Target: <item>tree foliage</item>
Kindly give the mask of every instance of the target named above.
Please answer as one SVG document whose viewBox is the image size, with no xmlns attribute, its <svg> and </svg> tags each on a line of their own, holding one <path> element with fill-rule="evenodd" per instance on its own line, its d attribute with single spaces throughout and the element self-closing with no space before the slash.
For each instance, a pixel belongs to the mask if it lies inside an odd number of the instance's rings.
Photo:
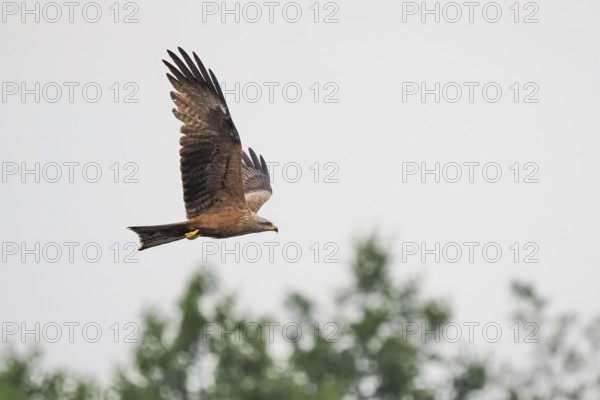
<svg viewBox="0 0 600 400">
<path fill-rule="evenodd" d="M 143 318 L 143 328 L 130 362 L 115 372 L 115 379 L 109 388 L 101 389 L 95 383 L 64 371 L 42 372 L 37 369 L 39 354 L 22 356 L 6 352 L 0 363 L 0 399 L 67 400 L 100 399 L 121 400 L 193 400 L 197 399 L 292 400 L 376 399 L 381 400 L 458 400 L 477 399 L 542 400 L 598 398 L 600 333 L 599 321 L 583 326 L 571 316 L 548 317 L 545 303 L 528 284 L 516 283 L 512 287 L 516 302 L 514 317 L 516 321 L 537 321 L 540 325 L 540 343 L 533 346 L 530 365 L 516 368 L 514 364 L 498 358 L 482 360 L 465 354 L 450 356 L 444 350 L 444 344 L 416 335 L 406 335 L 409 326 L 439 327 L 451 319 L 451 311 L 442 301 L 421 297 L 418 280 L 395 283 L 390 275 L 391 261 L 389 253 L 373 237 L 359 243 L 350 271 L 353 279 L 350 287 L 341 287 L 332 300 L 333 309 L 323 311 L 302 293 L 291 293 L 285 302 L 286 318 L 304 328 L 302 336 L 287 332 L 286 339 L 274 343 L 273 334 L 278 318 L 250 316 L 239 311 L 234 296 L 220 294 L 216 277 L 208 269 L 200 269 L 189 281 L 178 305 L 177 318 L 171 319 L 155 311 L 147 311 Z"/>
</svg>

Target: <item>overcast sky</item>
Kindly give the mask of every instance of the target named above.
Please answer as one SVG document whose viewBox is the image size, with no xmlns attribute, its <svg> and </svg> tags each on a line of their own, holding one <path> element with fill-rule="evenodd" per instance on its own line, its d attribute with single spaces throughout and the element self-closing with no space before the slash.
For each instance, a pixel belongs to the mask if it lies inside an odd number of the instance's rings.
<svg viewBox="0 0 600 400">
<path fill-rule="evenodd" d="M 321 302 L 331 297 L 331 290 L 348 281 L 347 266 L 355 240 L 377 231 L 396 256 L 393 273 L 398 280 L 423 273 L 427 294 L 449 299 L 456 310 L 455 321 L 498 322 L 508 333 L 508 284 L 513 277 L 531 281 L 560 309 L 573 309 L 590 316 L 598 310 L 599 191 L 597 174 L 600 50 L 598 46 L 600 5 L 597 1 L 481 2 L 470 6 L 460 2 L 412 2 L 380 1 L 236 3 L 155 0 L 141 2 L 1 3 L 0 45 L 2 90 L 0 156 L 2 175 L 0 305 L 3 339 L 20 344 L 22 327 L 38 332 L 49 365 L 60 365 L 105 377 L 114 363 L 124 360 L 133 347 L 122 339 L 138 323 L 144 306 L 170 311 L 188 278 L 204 260 L 217 269 L 224 287 L 239 294 L 241 308 L 255 314 L 277 312 L 288 289 L 299 289 Z M 125 227 L 176 222 L 184 219 L 178 152 L 179 122 L 171 114 L 170 88 L 161 59 L 178 46 L 197 53 L 225 86 L 229 107 L 244 145 L 262 153 L 272 168 L 274 195 L 259 213 L 279 226 L 279 235 L 271 232 L 222 241 L 182 241 L 139 253 L 133 251 L 137 238 Z M 63 336 L 53 344 L 55 325 L 61 325 Z M 90 343 L 96 326 L 103 330 L 97 343 Z M 68 343 L 68 324 L 74 328 L 74 343 Z M 34 333 L 25 336 L 25 345 L 35 344 Z"/>
</svg>

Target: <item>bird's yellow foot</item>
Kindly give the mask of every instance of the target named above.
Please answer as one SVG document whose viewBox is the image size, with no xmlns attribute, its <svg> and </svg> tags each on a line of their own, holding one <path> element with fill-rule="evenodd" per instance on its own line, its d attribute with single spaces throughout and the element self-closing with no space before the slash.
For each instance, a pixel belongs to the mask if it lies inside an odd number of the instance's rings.
<svg viewBox="0 0 600 400">
<path fill-rule="evenodd" d="M 188 240 L 192 240 L 198 237 L 199 229 L 196 229 L 196 230 L 186 233 L 185 232 L 185 236 Z"/>
</svg>

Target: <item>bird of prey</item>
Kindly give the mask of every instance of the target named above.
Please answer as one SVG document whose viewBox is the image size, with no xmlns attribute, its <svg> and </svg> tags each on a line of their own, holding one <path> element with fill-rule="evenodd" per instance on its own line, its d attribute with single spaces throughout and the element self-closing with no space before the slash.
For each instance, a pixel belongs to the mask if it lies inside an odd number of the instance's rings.
<svg viewBox="0 0 600 400">
<path fill-rule="evenodd" d="M 180 142 L 180 164 L 187 221 L 164 225 L 128 227 L 140 237 L 141 250 L 187 238 L 191 240 L 200 237 L 224 238 L 266 231 L 278 232 L 278 228 L 270 221 L 255 214 L 272 194 L 269 174 L 265 160 L 250 148 L 250 156 L 243 152 L 239 135 L 231 117 L 225 98 L 218 81 L 212 70 L 207 70 L 195 52 L 192 59 L 183 49 L 178 48 L 181 58 L 171 51 L 167 51 L 175 65 L 163 60 L 170 72 L 166 75 L 175 90 L 169 93 L 176 106 L 173 110 L 174 116 L 182 122 Z"/>
</svg>

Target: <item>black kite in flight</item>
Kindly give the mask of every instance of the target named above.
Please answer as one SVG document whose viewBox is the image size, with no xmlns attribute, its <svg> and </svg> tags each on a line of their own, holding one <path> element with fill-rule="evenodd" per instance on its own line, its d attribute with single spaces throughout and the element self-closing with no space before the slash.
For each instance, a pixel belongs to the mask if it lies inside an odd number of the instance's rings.
<svg viewBox="0 0 600 400">
<path fill-rule="evenodd" d="M 170 71 L 167 76 L 175 90 L 170 93 L 177 108 L 173 110 L 174 115 L 182 122 L 180 144 L 180 164 L 187 221 L 164 225 L 128 227 L 140 236 L 141 250 L 186 238 L 193 239 L 200 237 L 224 238 L 265 231 L 279 231 L 274 224 L 256 214 L 272 193 L 267 165 L 262 156 L 258 157 L 253 150 L 249 149 L 250 156 L 243 152 L 239 135 L 233 122 L 218 80 L 211 70 L 207 70 L 197 55 L 192 52 L 195 63 L 184 50 L 179 48 L 183 61 L 173 52 L 167 51 L 176 66 L 167 61 L 163 61 Z"/>
</svg>

